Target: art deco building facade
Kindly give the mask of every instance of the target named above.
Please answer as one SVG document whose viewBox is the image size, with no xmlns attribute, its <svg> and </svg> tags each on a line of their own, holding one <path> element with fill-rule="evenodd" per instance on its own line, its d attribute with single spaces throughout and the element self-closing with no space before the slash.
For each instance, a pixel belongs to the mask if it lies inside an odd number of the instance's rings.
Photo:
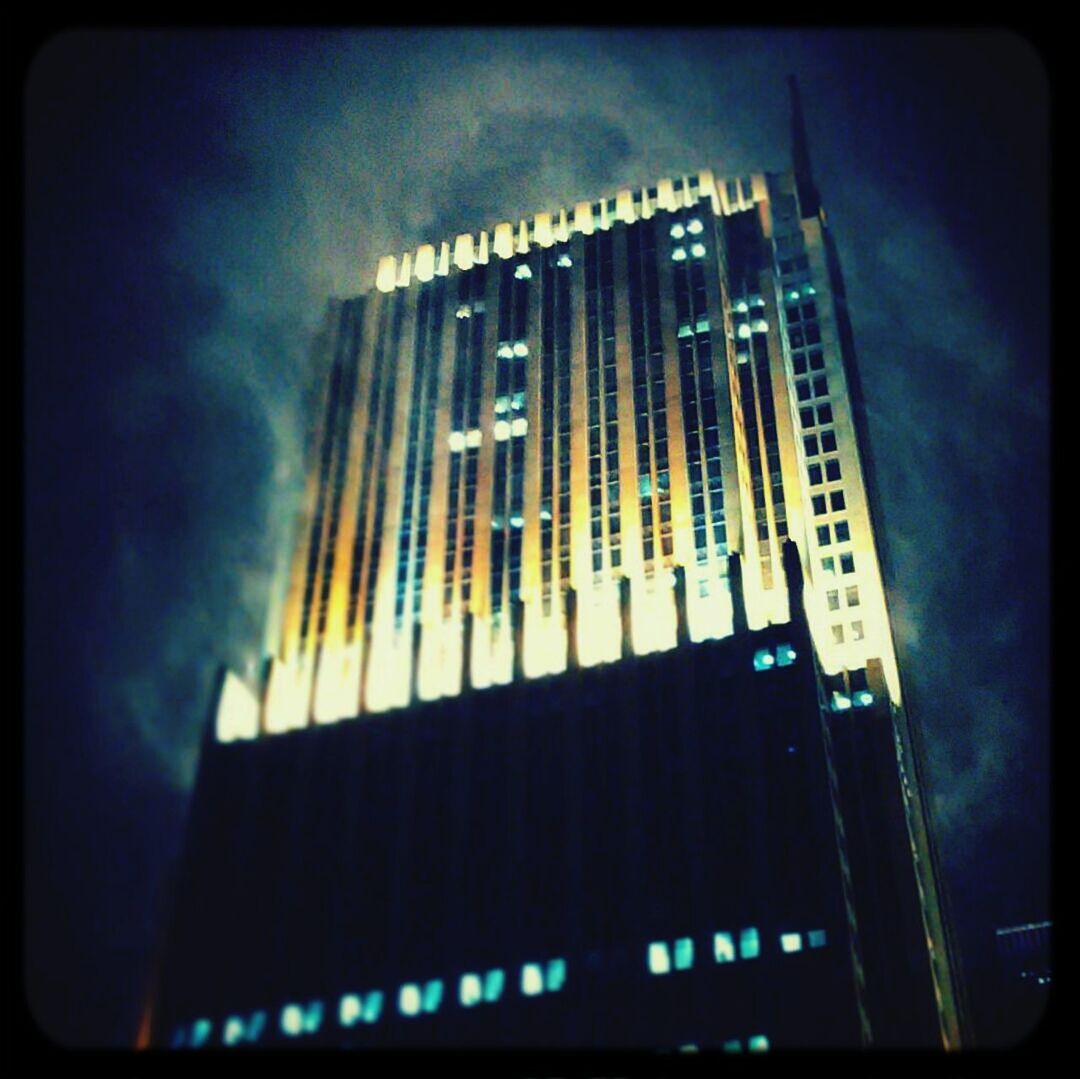
<svg viewBox="0 0 1080 1079">
<path fill-rule="evenodd" d="M 410 980 L 417 933 L 451 972 L 462 1008 L 501 997 L 507 958 L 530 948 L 551 961 L 518 956 L 525 998 L 582 984 L 581 974 L 645 945 L 652 974 L 690 968 L 707 940 L 715 963 L 806 952 L 805 980 L 785 967 L 719 999 L 749 995 L 727 1024 L 709 1025 L 701 1004 L 667 999 L 668 1021 L 636 1027 L 646 1044 L 957 1044 L 954 976 L 918 778 L 918 747 L 903 710 L 871 509 L 872 482 L 841 276 L 812 180 L 795 96 L 795 170 L 719 179 L 707 170 L 425 247 L 379 264 L 376 290 L 333 306 L 320 347 L 328 375 L 285 599 L 273 620 L 277 645 L 265 679 L 257 688 L 227 675 L 202 775 L 173 956 L 198 954 L 214 866 L 222 881 L 237 849 L 211 839 L 211 805 L 244 789 L 254 799 L 299 783 L 347 784 L 326 760 L 353 759 L 356 800 L 327 794 L 315 816 L 337 813 L 348 823 L 352 851 L 367 828 L 406 820 L 418 831 L 366 866 L 344 870 L 387 944 L 358 946 L 356 976 L 380 981 L 378 1007 L 348 987 L 349 970 L 301 963 L 269 924 L 227 922 L 244 943 L 240 955 L 277 955 L 345 1041 L 394 995 L 398 1017 L 440 1012 L 444 980 Z M 522 1027 L 508 1041 L 619 1044 L 613 1014 L 655 1015 L 652 998 L 615 992 Z M 189 973 L 160 998 L 159 1039 L 195 1043 L 198 1004 Z M 493 886 L 523 920 L 519 941 L 484 893 L 471 845 L 490 856 Z M 611 858 L 633 821 L 667 880 L 681 885 L 649 890 L 642 849 Z M 713 763 L 682 789 L 669 738 Z M 258 866 L 244 880 L 304 872 L 306 880 L 326 871 L 274 863 L 269 853 L 249 855 Z M 501 1038 L 472 1018 L 431 1043 Z M 545 832 L 541 793 L 507 795 L 549 781 L 560 827 Z M 306 1006 L 271 1020 L 287 1038 L 308 1031 Z M 662 796 L 642 776 L 643 757 L 625 747 L 651 741 Z M 432 841 L 421 817 L 446 812 L 458 832 Z M 477 804 L 519 822 L 495 839 Z M 239 884 L 220 885 L 228 909 L 252 910 Z M 545 892 L 544 871 L 572 883 L 572 897 Z M 324 882 L 310 891 L 320 909 L 341 906 Z M 249 1006 L 242 978 L 217 1002 Z M 384 1037 L 409 1043 L 427 1037 L 418 1025 Z M 724 776 L 728 794 L 706 795 L 697 786 Z M 425 900 L 407 898 L 405 881 L 423 878 Z M 787 718 L 770 735 L 757 730 L 767 713 Z M 671 844 L 694 852 L 683 865 L 669 864 Z M 674 1017 L 686 1005 L 699 1020 L 683 1030 Z M 460 864 L 444 865 L 435 848 L 458 851 Z M 591 760 L 603 796 L 581 774 Z M 607 858 L 619 888 L 593 864 Z M 448 922 L 423 904 L 450 905 Z M 296 761 L 318 760 L 319 780 Z M 832 1009 L 811 1002 L 828 987 Z"/>
</svg>

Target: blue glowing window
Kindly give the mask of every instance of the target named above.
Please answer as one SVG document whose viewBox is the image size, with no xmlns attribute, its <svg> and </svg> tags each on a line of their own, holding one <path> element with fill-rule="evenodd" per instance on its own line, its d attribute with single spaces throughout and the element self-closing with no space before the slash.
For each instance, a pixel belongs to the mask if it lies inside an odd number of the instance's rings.
<svg viewBox="0 0 1080 1079">
<path fill-rule="evenodd" d="M 205 1018 L 197 1020 L 193 1023 L 190 1044 L 192 1048 L 198 1048 L 204 1045 L 208 1041 L 212 1031 L 213 1025 L 211 1021 Z"/>
<path fill-rule="evenodd" d="M 734 940 L 732 934 L 727 932 L 718 932 L 714 934 L 714 958 L 717 963 L 731 962 L 736 959 Z"/>
<path fill-rule="evenodd" d="M 383 993 L 379 990 L 373 990 L 368 993 L 365 999 L 362 1019 L 368 1023 L 376 1023 L 380 1016 L 383 1003 Z"/>
<path fill-rule="evenodd" d="M 249 1042 L 256 1042 L 261 1035 L 265 1027 L 267 1015 L 265 1011 L 260 1010 L 253 1013 L 250 1018 L 248 1024 L 246 1037 Z"/>
<path fill-rule="evenodd" d="M 441 980 L 436 979 L 427 982 L 424 987 L 422 998 L 422 1009 L 427 1013 L 433 1013 L 438 1010 L 442 998 L 443 990 L 443 984 Z"/>
<path fill-rule="evenodd" d="M 676 969 L 681 970 L 689 969 L 693 966 L 694 956 L 694 950 L 692 938 L 680 938 L 675 941 L 674 948 L 674 964 Z"/>
<path fill-rule="evenodd" d="M 797 657 L 797 653 L 789 643 L 779 645 L 776 651 L 777 662 L 778 666 L 784 666 L 791 665 Z"/>
<path fill-rule="evenodd" d="M 677 247 L 672 250 L 671 257 L 673 261 L 684 261 L 686 258 L 686 250 L 682 247 Z"/>
<path fill-rule="evenodd" d="M 670 970 L 670 958 L 667 944 L 663 942 L 653 942 L 648 945 L 647 962 L 650 973 L 656 975 L 667 974 Z"/>
<path fill-rule="evenodd" d="M 851 708 L 851 700 L 847 695 L 837 691 L 833 691 L 832 698 L 832 711 L 845 711 Z"/>
<path fill-rule="evenodd" d="M 824 947 L 826 943 L 826 932 L 821 928 L 816 930 L 810 930 L 807 934 L 807 941 L 809 948 L 814 949 Z"/>
<path fill-rule="evenodd" d="M 724 1052 L 742 1052 L 742 1045 L 740 1039 L 730 1039 L 723 1043 L 722 1048 Z"/>
<path fill-rule="evenodd" d="M 233 1046 L 242 1040 L 245 1032 L 245 1028 L 243 1020 L 236 1016 L 230 1016 L 225 1022 L 223 1034 L 223 1041 L 226 1046 Z"/>
<path fill-rule="evenodd" d="M 763 1052 L 769 1050 L 769 1043 L 768 1038 L 764 1035 L 753 1035 L 747 1041 L 747 1047 L 750 1052 Z"/>
<path fill-rule="evenodd" d="M 866 707 L 872 704 L 874 699 L 872 693 L 867 690 L 862 690 L 855 694 L 853 703 L 858 707 Z"/>
<path fill-rule="evenodd" d="M 562 988 L 566 977 L 566 963 L 564 959 L 560 958 L 556 958 L 548 961 L 546 968 L 545 987 L 548 991 L 557 991 Z"/>
<path fill-rule="evenodd" d="M 755 652 L 753 659 L 754 671 L 760 671 L 772 669 L 776 663 L 776 659 L 770 649 L 760 649 Z"/>
<path fill-rule="evenodd" d="M 760 940 L 759 933 L 756 927 L 749 927 L 744 929 L 740 932 L 739 945 L 739 953 L 741 958 L 746 959 L 750 959 L 758 957 L 760 953 Z"/>
<path fill-rule="evenodd" d="M 494 1002 L 500 999 L 504 987 L 505 977 L 503 969 L 496 968 L 488 971 L 485 976 L 483 997 L 485 1002 Z"/>
<path fill-rule="evenodd" d="M 802 950 L 802 937 L 800 933 L 794 932 L 780 934 L 780 941 L 781 949 L 784 953 L 789 954 Z"/>
<path fill-rule="evenodd" d="M 401 1014 L 410 1017 L 417 1015 L 421 1007 L 421 992 L 419 986 L 413 983 L 407 983 L 400 988 L 398 1002 L 398 1007 Z"/>
</svg>

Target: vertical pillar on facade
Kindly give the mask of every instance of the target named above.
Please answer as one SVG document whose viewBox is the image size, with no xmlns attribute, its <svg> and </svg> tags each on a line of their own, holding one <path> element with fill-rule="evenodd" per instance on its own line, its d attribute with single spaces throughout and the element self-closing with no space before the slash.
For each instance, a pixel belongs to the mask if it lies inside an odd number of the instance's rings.
<svg viewBox="0 0 1080 1079">
<path fill-rule="evenodd" d="M 690 643 L 687 597 L 686 571 L 684 566 L 678 565 L 673 568 L 674 580 L 674 597 L 676 613 L 676 642 L 679 647 Z"/>
<path fill-rule="evenodd" d="M 580 666 L 580 661 L 578 645 L 578 600 L 576 590 L 572 587 L 567 587 L 565 602 L 565 612 L 567 639 L 567 670 L 577 670 Z"/>
<path fill-rule="evenodd" d="M 513 650 L 513 678 L 515 682 L 524 679 L 525 675 L 524 670 L 525 621 L 524 603 L 520 596 L 515 596 L 511 601 L 511 634 Z"/>
<path fill-rule="evenodd" d="M 626 659 L 634 654 L 632 627 L 632 594 L 630 578 L 624 575 L 618 581 L 621 634 L 621 658 Z"/>
<path fill-rule="evenodd" d="M 735 635 L 747 632 L 748 628 L 742 570 L 742 562 L 741 555 L 737 552 L 732 552 L 728 557 L 728 576 L 732 605 L 732 628 Z"/>
</svg>

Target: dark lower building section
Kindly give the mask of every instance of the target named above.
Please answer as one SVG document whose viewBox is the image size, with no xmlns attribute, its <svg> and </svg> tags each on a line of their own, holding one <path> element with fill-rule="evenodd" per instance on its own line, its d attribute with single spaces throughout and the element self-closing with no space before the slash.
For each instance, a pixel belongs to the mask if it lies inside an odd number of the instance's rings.
<svg viewBox="0 0 1080 1079">
<path fill-rule="evenodd" d="M 833 712 L 805 630 L 795 623 L 541 680 L 496 688 L 411 709 L 261 740 L 205 747 L 165 964 L 153 1014 L 153 1044 L 165 1046 L 598 1046 L 762 1050 L 767 1048 L 934 1043 L 934 1011 L 901 829 L 898 782 L 889 749 L 887 704 L 864 695 L 843 715 Z"/>
</svg>

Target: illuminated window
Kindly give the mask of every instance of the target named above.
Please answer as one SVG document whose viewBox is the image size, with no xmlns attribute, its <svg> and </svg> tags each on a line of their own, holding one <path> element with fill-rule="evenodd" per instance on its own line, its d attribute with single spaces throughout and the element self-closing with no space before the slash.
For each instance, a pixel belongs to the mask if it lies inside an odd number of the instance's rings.
<svg viewBox="0 0 1080 1079">
<path fill-rule="evenodd" d="M 303 1012 L 300 1006 L 295 1004 L 290 1004 L 283 1007 L 280 1017 L 280 1027 L 283 1033 L 289 1036 L 297 1036 L 303 1031 Z"/>
<path fill-rule="evenodd" d="M 844 644 L 844 635 L 843 626 L 839 624 L 831 626 L 831 631 L 834 644 Z"/>
<path fill-rule="evenodd" d="M 265 1027 L 267 1015 L 265 1011 L 259 1010 L 252 1014 L 249 1020 L 247 1030 L 247 1040 L 250 1042 L 256 1042 L 261 1035 Z"/>
<path fill-rule="evenodd" d="M 512 352 L 515 358 L 525 358 L 528 354 L 528 347 L 526 343 L 518 340 L 513 346 Z"/>
<path fill-rule="evenodd" d="M 424 986 L 422 1000 L 422 1008 L 427 1013 L 433 1013 L 438 1010 L 442 998 L 443 988 L 442 980 L 436 979 L 427 982 Z"/>
<path fill-rule="evenodd" d="M 868 690 L 863 689 L 857 692 L 854 696 L 854 705 L 858 707 L 867 707 L 873 703 L 873 694 Z"/>
<path fill-rule="evenodd" d="M 459 988 L 459 999 L 462 1006 L 471 1007 L 480 1002 L 482 996 L 481 981 L 479 975 L 472 973 L 468 973 L 461 976 Z"/>
<path fill-rule="evenodd" d="M 738 313 L 746 313 L 749 309 L 745 300 L 739 300 L 734 306 L 733 310 Z"/>
<path fill-rule="evenodd" d="M 824 574 L 829 575 L 835 575 L 835 562 L 834 557 L 830 556 L 822 559 L 821 565 Z"/>
<path fill-rule="evenodd" d="M 724 1052 L 742 1052 L 742 1045 L 740 1039 L 730 1039 L 723 1043 L 722 1048 Z"/>
<path fill-rule="evenodd" d="M 794 932 L 781 934 L 780 939 L 781 948 L 783 952 L 788 954 L 800 951 L 802 950 L 802 937 L 800 933 Z"/>
<path fill-rule="evenodd" d="M 499 345 L 497 352 L 497 357 L 506 359 L 513 358 L 514 354 L 513 346 L 507 342 Z"/>
<path fill-rule="evenodd" d="M 542 973 L 540 965 L 536 963 L 527 963 L 522 967 L 521 978 L 521 990 L 524 995 L 534 996 L 543 992 L 544 987 Z"/>
<path fill-rule="evenodd" d="M 663 942 L 653 942 L 648 945 L 647 961 L 650 972 L 655 975 L 667 974 L 670 970 L 670 958 L 667 944 Z"/>
<path fill-rule="evenodd" d="M 769 1050 L 769 1042 L 767 1037 L 763 1035 L 756 1035 L 750 1037 L 747 1041 L 747 1047 L 749 1052 L 763 1052 Z"/>
<path fill-rule="evenodd" d="M 557 260 L 557 266 L 561 268 L 567 268 L 572 266 L 572 261 L 569 255 L 565 254 L 561 254 Z"/>
<path fill-rule="evenodd" d="M 860 602 L 858 586 L 856 585 L 846 587 L 846 602 L 847 606 L 858 606 Z"/>
<path fill-rule="evenodd" d="M 704 245 L 700 242 L 696 242 L 691 245 L 690 251 L 692 256 L 699 259 L 705 255 L 706 249 Z"/>
<path fill-rule="evenodd" d="M 458 452 L 465 448 L 466 442 L 464 433 L 460 431 L 451 431 L 448 437 L 448 444 L 451 452 Z"/>
<path fill-rule="evenodd" d="M 856 641 L 864 640 L 864 626 L 861 620 L 851 622 L 852 638 Z"/>
<path fill-rule="evenodd" d="M 677 222 L 670 227 L 670 236 L 675 239 L 682 239 L 687 231 L 682 224 Z"/>
<path fill-rule="evenodd" d="M 361 1018 L 362 1010 L 361 998 L 355 994 L 345 994 L 340 998 L 338 1015 L 340 1026 L 351 1027 Z"/>
<path fill-rule="evenodd" d="M 851 700 L 847 695 L 837 691 L 833 691 L 832 696 L 832 711 L 845 711 L 851 709 Z"/>
<path fill-rule="evenodd" d="M 498 967 L 487 972 L 485 976 L 483 997 L 485 1002 L 491 1003 L 499 1000 L 502 994 L 505 979 L 503 970 Z"/>
<path fill-rule="evenodd" d="M 808 931 L 807 940 L 809 948 L 814 949 L 824 947 L 826 943 L 826 932 L 822 929 Z"/>
<path fill-rule="evenodd" d="M 739 953 L 741 958 L 746 959 L 750 959 L 758 957 L 760 953 L 760 940 L 758 931 L 756 927 L 748 927 L 740 931 L 739 946 Z"/>
<path fill-rule="evenodd" d="M 696 218 L 693 218 L 688 221 L 687 228 L 688 232 L 695 235 L 700 234 L 703 230 L 703 225 L 700 219 Z"/>
<path fill-rule="evenodd" d="M 827 606 L 830 611 L 838 610 L 840 606 L 839 595 L 839 590 L 830 590 L 826 592 Z"/>
<path fill-rule="evenodd" d="M 674 950 L 674 964 L 676 969 L 681 970 L 690 969 L 693 965 L 694 953 L 693 942 L 691 938 L 680 938 L 675 941 Z"/>
<path fill-rule="evenodd" d="M 546 968 L 545 983 L 545 988 L 549 991 L 556 991 L 560 990 L 565 982 L 566 974 L 566 964 L 564 959 L 560 958 L 556 958 L 548 961 Z"/>
<path fill-rule="evenodd" d="M 773 668 L 775 664 L 775 658 L 770 649 L 760 649 L 754 653 L 753 662 L 754 669 L 757 671 L 767 670 Z"/>
<path fill-rule="evenodd" d="M 748 339 L 751 335 L 751 327 L 746 323 L 741 323 L 737 329 L 737 336 L 741 339 Z"/>
<path fill-rule="evenodd" d="M 470 317 L 472 312 L 470 306 L 467 304 L 460 304 L 456 310 L 456 317 L 459 319 L 465 319 Z"/>
<path fill-rule="evenodd" d="M 673 261 L 683 261 L 687 258 L 685 249 L 681 247 L 675 247 L 672 251 L 671 257 Z"/>
<path fill-rule="evenodd" d="M 784 643 L 777 648 L 777 662 L 778 666 L 784 666 L 791 665 L 797 657 L 797 654 L 790 644 Z"/>
<path fill-rule="evenodd" d="M 323 1016 L 323 1005 L 321 1001 L 314 1001 L 309 1003 L 308 1008 L 304 1011 L 303 1022 L 303 1029 L 304 1033 L 313 1034 L 318 1032 Z"/>
<path fill-rule="evenodd" d="M 223 1033 L 223 1041 L 226 1046 L 232 1046 L 238 1043 L 243 1038 L 245 1030 L 243 1020 L 235 1016 L 230 1016 L 225 1023 Z"/>
<path fill-rule="evenodd" d="M 514 275 L 516 279 L 526 280 L 532 277 L 531 268 L 525 263 L 521 263 L 516 267 Z"/>
<path fill-rule="evenodd" d="M 419 986 L 413 983 L 407 983 L 400 988 L 398 1002 L 398 1009 L 404 1016 L 413 1017 L 419 1013 L 421 1006 L 422 998 Z"/>
<path fill-rule="evenodd" d="M 192 1048 L 198 1048 L 204 1045 L 209 1039 L 212 1031 L 213 1025 L 210 1020 L 204 1018 L 197 1020 L 193 1023 L 190 1044 Z"/>
<path fill-rule="evenodd" d="M 380 1016 L 383 1003 L 383 993 L 379 990 L 373 990 L 368 993 L 365 998 L 362 1018 L 367 1023 L 376 1023 Z"/>
<path fill-rule="evenodd" d="M 734 941 L 731 933 L 725 932 L 718 932 L 714 934 L 714 958 L 717 963 L 732 962 L 736 959 Z"/>
<path fill-rule="evenodd" d="M 765 333 L 768 329 L 767 320 L 760 318 L 754 320 L 751 326 L 753 333 Z"/>
</svg>

